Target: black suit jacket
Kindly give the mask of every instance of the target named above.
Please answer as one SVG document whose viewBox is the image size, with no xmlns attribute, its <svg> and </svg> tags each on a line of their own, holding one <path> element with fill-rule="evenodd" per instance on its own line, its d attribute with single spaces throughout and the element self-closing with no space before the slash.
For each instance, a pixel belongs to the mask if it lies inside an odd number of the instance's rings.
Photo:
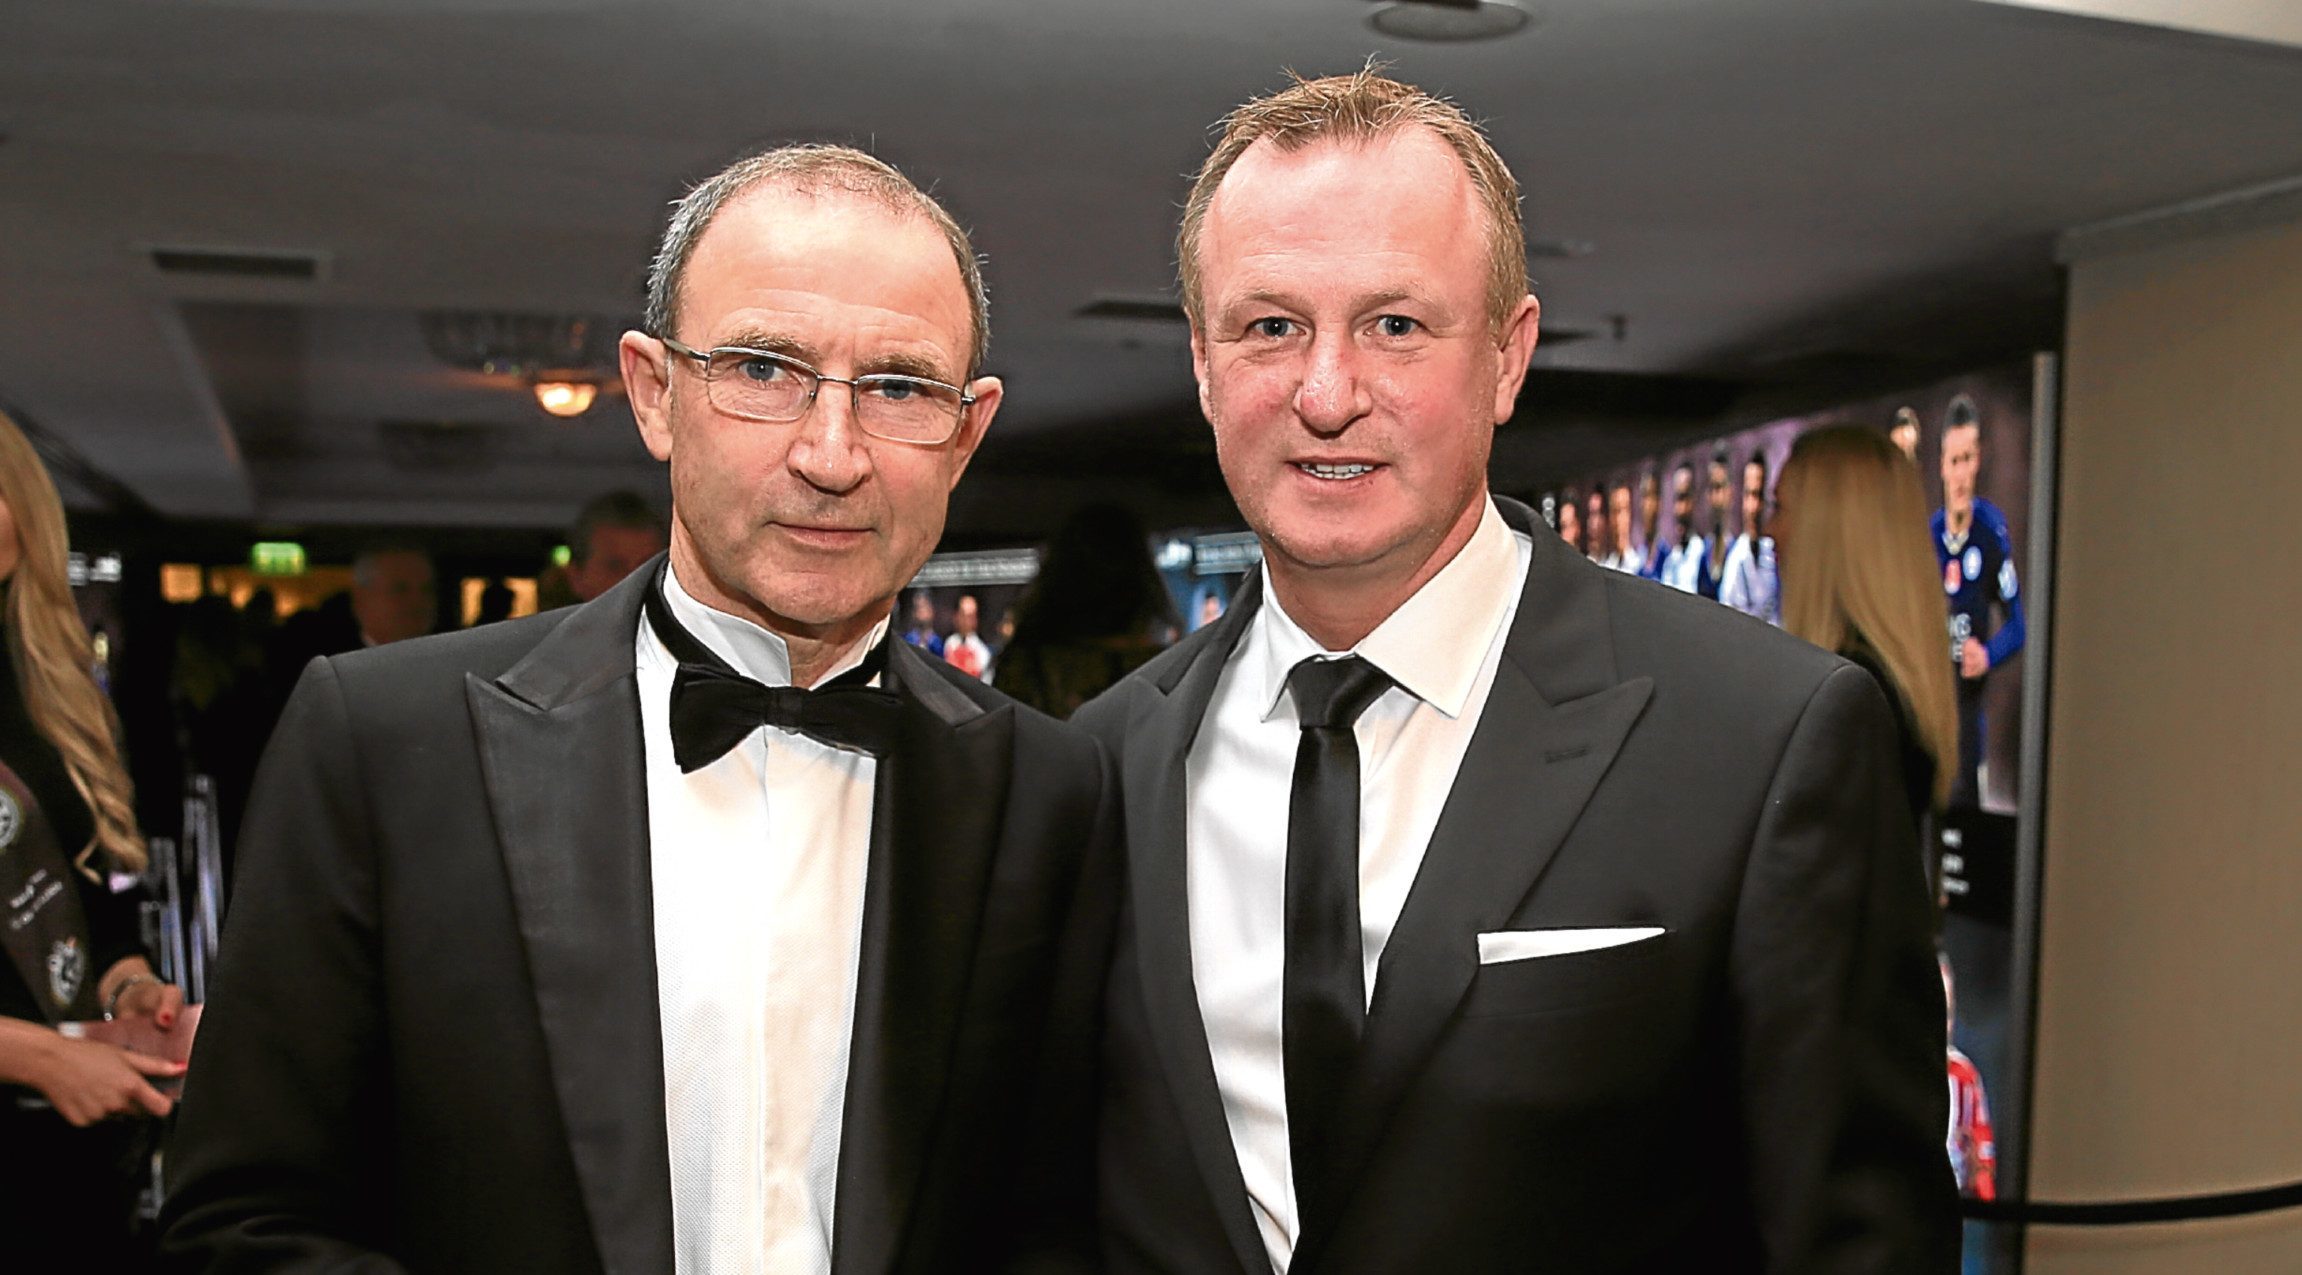
<svg viewBox="0 0 2302 1275">
<path fill-rule="evenodd" d="M 673 1252 L 642 740 L 633 653 L 642 595 L 656 573 L 645 569 L 585 607 L 321 661 L 307 673 L 267 754 L 243 843 L 243 868 L 170 1155 L 165 1247 L 173 1269 L 669 1273 Z M 1092 1187 L 1086 1079 L 1116 891 L 1117 796 L 1101 751 L 1073 730 L 1024 709 L 895 642 L 885 676 L 905 697 L 901 742 L 878 769 L 836 1208 L 835 1273 L 999 1270 L 1060 1256 L 1064 1205 Z"/>
<path fill-rule="evenodd" d="M 1723 607 L 1589 564 L 1512 501 L 1503 515 L 1535 543 L 1527 580 L 1489 698 L 1380 966 L 1361 1052 L 1340 1115 L 1325 1214 L 1304 1217 L 1292 1275 L 1418 1272 L 1949 1272 L 1956 1264 L 1955 1197 L 1945 1154 L 1944 1016 L 1919 849 L 1901 799 L 1890 720 L 1878 686 L 1858 668 Z M 1253 588 L 1227 613 L 1075 717 L 1119 753 L 1127 808 L 1129 881 L 1113 975 L 1102 1126 L 1107 1257 L 1113 1272 L 1266 1272 L 1268 1264 L 1237 1166 L 1193 985 L 1185 890 L 1186 759 L 1221 672 L 1260 601 Z M 1481 966 L 1475 937 L 1485 931 L 1661 925 L 1663 938 L 1582 953 Z"/>
</svg>

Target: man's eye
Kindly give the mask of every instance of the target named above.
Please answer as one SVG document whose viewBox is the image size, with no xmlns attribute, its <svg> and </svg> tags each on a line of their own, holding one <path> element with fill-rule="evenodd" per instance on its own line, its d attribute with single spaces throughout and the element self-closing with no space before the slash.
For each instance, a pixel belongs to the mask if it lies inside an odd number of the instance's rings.
<svg viewBox="0 0 2302 1275">
<path fill-rule="evenodd" d="M 866 381 L 864 389 L 872 396 L 892 402 L 904 402 L 917 397 L 922 393 L 923 387 L 906 380 L 887 379 Z"/>
<path fill-rule="evenodd" d="M 1388 314 L 1379 317 L 1376 323 L 1377 331 L 1383 336 L 1397 338 L 1412 335 L 1420 325 L 1413 319 L 1402 315 Z"/>
<path fill-rule="evenodd" d="M 1271 339 L 1283 338 L 1291 334 L 1294 325 L 1292 320 L 1279 317 L 1266 317 L 1254 321 L 1249 325 L 1250 331 L 1253 335 Z"/>
<path fill-rule="evenodd" d="M 735 365 L 736 374 L 745 380 L 763 383 L 786 379 L 792 374 L 780 361 L 757 356 L 741 358 Z"/>
</svg>

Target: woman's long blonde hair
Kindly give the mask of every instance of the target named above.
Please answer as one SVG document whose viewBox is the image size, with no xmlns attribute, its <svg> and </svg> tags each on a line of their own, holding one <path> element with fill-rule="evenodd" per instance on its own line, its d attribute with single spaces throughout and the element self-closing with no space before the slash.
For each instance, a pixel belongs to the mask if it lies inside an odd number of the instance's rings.
<svg viewBox="0 0 2302 1275">
<path fill-rule="evenodd" d="M 1786 630 L 1829 651 L 1844 651 L 1859 642 L 1877 657 L 1935 766 L 1933 799 L 1938 808 L 1947 802 L 1957 764 L 1957 710 L 1948 650 L 1947 604 L 1927 534 L 1928 513 L 1916 468 L 1885 434 L 1858 426 L 1831 426 L 1810 431 L 1798 439 L 1778 478 L 1775 534 L 1781 553 L 1782 616 Z"/>
<path fill-rule="evenodd" d="M 19 561 L 4 590 L 0 616 L 29 718 L 59 752 L 67 773 L 93 815 L 94 836 L 74 857 L 75 866 L 94 879 L 99 874 L 90 862 L 100 849 L 111 866 L 141 872 L 148 858 L 134 815 L 131 785 L 117 750 L 117 719 L 111 704 L 93 681 L 94 651 L 71 594 L 67 573 L 68 539 L 61 501 L 39 455 L 18 426 L 0 412 L 0 497 L 12 518 L 20 546 Z"/>
</svg>

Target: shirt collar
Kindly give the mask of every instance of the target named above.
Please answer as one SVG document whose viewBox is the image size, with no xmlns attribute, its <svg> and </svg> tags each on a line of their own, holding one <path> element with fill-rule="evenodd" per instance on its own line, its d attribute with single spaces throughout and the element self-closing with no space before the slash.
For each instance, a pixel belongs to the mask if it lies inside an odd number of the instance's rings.
<svg viewBox="0 0 2302 1275">
<path fill-rule="evenodd" d="M 1473 535 L 1447 564 L 1348 652 L 1327 652 L 1284 611 L 1265 569 L 1264 602 L 1254 618 L 1247 672 L 1263 679 L 1254 692 L 1266 722 L 1279 714 L 1289 671 L 1305 657 L 1356 654 L 1378 667 L 1411 695 L 1455 719 L 1464 711 L 1496 628 L 1513 607 L 1518 557 L 1513 535 L 1490 498 Z"/>
<path fill-rule="evenodd" d="M 668 565 L 662 578 L 664 597 L 674 618 L 699 641 L 738 672 L 768 686 L 791 685 L 791 665 L 788 643 L 783 637 L 747 619 L 722 612 L 699 601 L 686 591 L 677 578 L 677 571 Z M 825 681 L 862 663 L 868 652 L 881 641 L 889 626 L 890 618 L 882 618 L 866 637 L 840 656 L 819 681 Z"/>
</svg>

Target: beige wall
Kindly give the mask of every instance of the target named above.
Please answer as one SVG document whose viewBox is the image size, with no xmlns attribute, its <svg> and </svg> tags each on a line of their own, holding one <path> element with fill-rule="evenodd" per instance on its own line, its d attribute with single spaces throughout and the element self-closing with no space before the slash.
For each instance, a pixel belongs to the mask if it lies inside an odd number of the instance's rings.
<svg viewBox="0 0 2302 1275">
<path fill-rule="evenodd" d="M 2235 1189 L 2302 1179 L 2302 222 L 2087 259 L 2073 264 L 2066 352 L 2031 1193 L 2037 1199 L 2088 1200 Z M 2029 1241 L 2031 1275 L 2291 1275 L 2302 1270 L 2302 1211 L 2257 1219 L 2092 1232 L 2040 1227 Z"/>
</svg>

